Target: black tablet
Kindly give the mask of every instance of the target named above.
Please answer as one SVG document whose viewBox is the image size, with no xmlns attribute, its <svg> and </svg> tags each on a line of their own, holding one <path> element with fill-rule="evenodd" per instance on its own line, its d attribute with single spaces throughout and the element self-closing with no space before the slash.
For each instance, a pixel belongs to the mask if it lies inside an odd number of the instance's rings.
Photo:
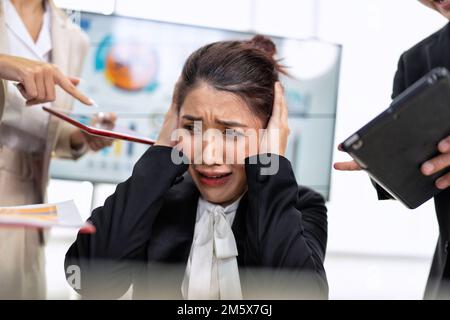
<svg viewBox="0 0 450 320">
<path fill-rule="evenodd" d="M 420 168 L 423 163 L 439 154 L 437 147 L 438 143 L 450 134 L 450 75 L 448 70 L 444 68 L 436 68 L 419 80 L 391 102 L 391 106 L 343 142 L 342 146 L 363 169 L 367 171 L 372 178 L 395 198 L 399 200 L 409 208 L 414 209 L 442 191 L 435 187 L 435 182 L 440 176 L 450 171 L 450 167 L 429 177 L 422 175 Z"/>
</svg>

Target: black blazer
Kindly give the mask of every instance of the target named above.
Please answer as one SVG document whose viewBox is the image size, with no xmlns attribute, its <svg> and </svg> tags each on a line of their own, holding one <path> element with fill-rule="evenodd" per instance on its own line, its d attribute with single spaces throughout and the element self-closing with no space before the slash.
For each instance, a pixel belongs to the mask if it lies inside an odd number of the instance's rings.
<svg viewBox="0 0 450 320">
<path fill-rule="evenodd" d="M 117 186 L 116 192 L 108 197 L 103 206 L 94 210 L 89 220 L 98 229 L 95 234 L 79 234 L 66 254 L 65 269 L 69 284 L 74 285 L 70 266 L 78 266 L 81 271 L 81 282 L 76 290 L 84 297 L 98 296 L 111 298 L 120 297 L 133 282 L 135 292 L 142 292 L 142 270 L 149 271 L 142 267 L 157 264 L 181 266 L 170 278 L 174 279 L 174 294 L 181 298 L 180 287 L 192 243 L 199 192 L 187 172 L 188 164 L 175 165 L 171 160 L 172 147 L 152 146 L 137 162 L 130 178 Z M 327 240 L 327 212 L 322 196 L 306 187 L 298 187 L 289 160 L 279 156 L 279 171 L 275 176 L 260 175 L 261 164 L 249 164 L 250 159 L 246 159 L 245 167 L 247 178 L 248 190 L 241 200 L 232 227 L 236 239 L 240 274 L 256 269 L 277 271 L 286 270 L 295 281 L 299 291 L 308 287 L 307 298 L 328 298 L 328 287 L 323 264 Z M 151 291 L 152 285 L 151 280 L 145 287 Z M 245 298 L 245 281 L 243 281 L 243 293 Z M 140 279 L 135 281 L 137 272 Z"/>
<path fill-rule="evenodd" d="M 395 75 L 392 98 L 397 96 L 435 67 L 445 67 L 450 70 L 450 23 L 443 28 L 422 41 L 404 53 L 400 58 L 398 65 L 398 69 Z M 450 188 L 443 191 L 434 198 L 440 233 L 427 284 L 424 297 L 425 299 L 450 298 L 450 287 L 447 283 L 450 279 L 450 265 L 448 261 L 447 249 L 450 238 Z M 377 185 L 377 190 L 379 199 L 387 199 L 391 197 L 384 189 Z"/>
</svg>

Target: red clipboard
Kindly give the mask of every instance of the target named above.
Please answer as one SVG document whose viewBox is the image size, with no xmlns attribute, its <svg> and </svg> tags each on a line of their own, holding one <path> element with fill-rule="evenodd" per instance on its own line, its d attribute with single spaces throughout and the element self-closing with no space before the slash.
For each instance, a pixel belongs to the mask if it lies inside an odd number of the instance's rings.
<svg viewBox="0 0 450 320">
<path fill-rule="evenodd" d="M 43 110 L 79 128 L 89 134 L 104 137 L 123 140 L 145 144 L 150 145 L 154 145 L 155 141 L 145 137 L 141 136 L 135 135 L 131 133 L 116 131 L 112 129 L 107 129 L 99 128 L 81 123 L 81 122 L 73 118 L 68 114 L 58 111 L 54 109 L 43 106 Z"/>
</svg>

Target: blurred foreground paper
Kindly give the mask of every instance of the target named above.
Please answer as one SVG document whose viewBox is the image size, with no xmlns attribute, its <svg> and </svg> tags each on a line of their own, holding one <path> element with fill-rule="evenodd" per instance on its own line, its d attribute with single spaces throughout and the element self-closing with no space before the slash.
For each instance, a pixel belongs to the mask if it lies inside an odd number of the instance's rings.
<svg viewBox="0 0 450 320">
<path fill-rule="evenodd" d="M 29 227 L 48 228 L 55 227 L 78 228 L 82 231 L 88 233 L 95 232 L 95 227 L 92 225 L 83 221 L 75 204 L 72 200 L 53 204 L 44 204 L 6 207 L 0 207 L 0 225 L 21 226 Z"/>
</svg>

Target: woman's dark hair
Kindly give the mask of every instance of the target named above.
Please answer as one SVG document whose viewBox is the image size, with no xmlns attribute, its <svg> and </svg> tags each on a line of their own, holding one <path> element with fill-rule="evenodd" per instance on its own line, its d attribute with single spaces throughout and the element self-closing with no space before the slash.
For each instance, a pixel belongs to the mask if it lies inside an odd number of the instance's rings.
<svg viewBox="0 0 450 320">
<path fill-rule="evenodd" d="M 238 96 L 248 105 L 252 112 L 261 118 L 266 125 L 271 115 L 274 98 L 274 83 L 279 80 L 279 73 L 287 74 L 283 68 L 274 57 L 276 53 L 276 47 L 272 40 L 262 35 L 257 35 L 248 41 L 227 41 L 217 42 L 204 46 L 192 53 L 185 63 L 178 85 L 177 94 L 178 108 L 180 108 L 187 94 L 200 83 L 205 83 L 218 90 L 230 92 Z"/>
</svg>

